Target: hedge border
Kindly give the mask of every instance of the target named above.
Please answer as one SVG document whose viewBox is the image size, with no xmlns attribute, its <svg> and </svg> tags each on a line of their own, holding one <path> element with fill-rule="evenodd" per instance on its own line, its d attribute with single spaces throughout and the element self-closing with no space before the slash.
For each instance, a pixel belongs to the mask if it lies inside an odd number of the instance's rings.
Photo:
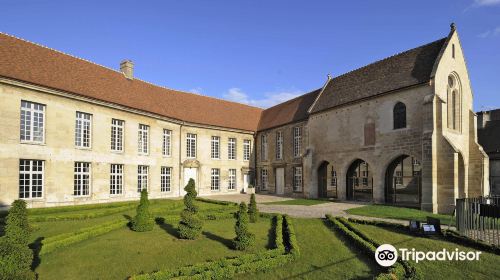
<svg viewBox="0 0 500 280">
<path fill-rule="evenodd" d="M 222 201 L 205 198 L 197 197 L 196 200 L 199 201 L 207 203 L 222 205 L 231 206 L 238 206 L 238 203 L 226 201 Z"/>
<path fill-rule="evenodd" d="M 218 279 L 233 278 L 235 274 L 246 273 L 251 273 L 261 271 L 267 271 L 295 260 L 298 256 L 299 248 L 295 238 L 294 230 L 290 218 L 286 217 L 276 216 L 276 226 L 274 230 L 276 244 L 274 249 L 259 253 L 242 255 L 234 258 L 228 258 L 216 261 L 201 263 L 176 269 L 159 271 L 147 274 L 134 275 L 128 278 L 132 280 L 146 280 L 181 279 Z M 284 240 L 289 240 L 291 250 L 287 252 L 285 248 Z M 278 245 L 281 240 L 281 246 Z M 278 234 L 281 230 L 282 234 Z"/>
</svg>

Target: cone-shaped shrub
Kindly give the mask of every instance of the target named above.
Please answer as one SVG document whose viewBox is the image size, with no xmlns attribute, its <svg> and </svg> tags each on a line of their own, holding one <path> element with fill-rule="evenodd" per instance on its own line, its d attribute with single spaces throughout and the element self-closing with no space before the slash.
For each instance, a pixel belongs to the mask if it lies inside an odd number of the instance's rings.
<svg viewBox="0 0 500 280">
<path fill-rule="evenodd" d="M 236 237 L 233 242 L 235 250 L 245 250 L 253 245 L 255 239 L 253 234 L 249 232 L 248 226 L 249 220 L 247 210 L 247 206 L 245 202 L 241 202 L 239 207 L 239 211 L 237 213 L 237 220 L 235 225 L 235 229 Z"/>
<path fill-rule="evenodd" d="M 251 223 L 256 223 L 258 220 L 258 211 L 255 196 L 255 194 L 251 194 L 249 208 L 248 212 L 249 218 Z"/>
<path fill-rule="evenodd" d="M 6 219 L 5 236 L 0 238 L 0 279 L 35 279 L 35 274 L 30 270 L 33 259 L 33 252 L 28 248 L 29 238 L 29 226 L 27 216 L 26 202 L 23 200 L 16 200 L 12 204 Z"/>
<path fill-rule="evenodd" d="M 149 210 L 149 206 L 148 193 L 146 189 L 141 190 L 141 197 L 140 202 L 137 208 L 137 213 L 135 217 L 132 221 L 132 225 L 131 226 L 132 230 L 140 232 L 151 231 L 154 226 L 154 221 Z"/>
<path fill-rule="evenodd" d="M 179 234 L 180 238 L 185 239 L 195 239 L 201 234 L 202 228 L 202 222 L 197 213 L 199 208 L 195 205 L 195 201 L 197 194 L 195 187 L 195 183 L 193 179 L 190 179 L 188 183 L 184 189 L 186 191 L 186 195 L 184 197 L 184 201 L 185 209 L 181 213 L 181 220 L 179 224 Z"/>
</svg>

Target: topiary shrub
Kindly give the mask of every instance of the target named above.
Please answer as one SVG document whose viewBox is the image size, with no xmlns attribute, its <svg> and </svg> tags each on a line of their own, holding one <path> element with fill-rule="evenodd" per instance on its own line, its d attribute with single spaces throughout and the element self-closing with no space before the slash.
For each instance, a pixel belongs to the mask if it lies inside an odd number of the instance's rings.
<svg viewBox="0 0 500 280">
<path fill-rule="evenodd" d="M 255 194 L 251 194 L 249 207 L 248 212 L 249 218 L 251 223 L 256 223 L 258 220 L 259 213 L 258 212 L 257 205 L 255 197 Z"/>
<path fill-rule="evenodd" d="M 29 242 L 30 230 L 29 226 L 26 206 L 26 202 L 23 200 L 15 200 L 12 204 L 8 214 L 6 218 L 5 233 L 5 238 L 9 239 L 9 241 L 13 243 L 27 246 Z"/>
<path fill-rule="evenodd" d="M 137 213 L 132 222 L 131 226 L 132 230 L 139 232 L 151 231 L 154 226 L 154 221 L 151 214 L 149 210 L 149 206 L 148 193 L 146 189 L 143 189 L 141 192 L 140 202 L 137 208 Z"/>
<path fill-rule="evenodd" d="M 30 270 L 33 259 L 33 254 L 32 250 L 28 248 L 30 230 L 28 222 L 26 204 L 25 200 L 15 200 L 12 204 L 6 219 L 5 236 L 0 238 L 0 279 L 35 279 L 35 274 Z"/>
<path fill-rule="evenodd" d="M 243 201 L 240 204 L 239 210 L 237 213 L 237 220 L 235 225 L 235 229 L 236 237 L 233 242 L 235 250 L 245 250 L 252 246 L 254 242 L 255 237 L 250 231 L 249 233 L 248 224 L 249 220 L 247 210 L 247 206 Z"/>
<path fill-rule="evenodd" d="M 198 208 L 195 202 L 196 197 L 197 193 L 195 189 L 195 183 L 193 179 L 190 179 L 188 183 L 184 189 L 186 191 L 186 195 L 184 197 L 184 201 L 185 209 L 181 213 L 181 220 L 179 224 L 179 234 L 180 238 L 185 239 L 195 239 L 200 236 L 202 229 L 202 222 L 198 215 Z"/>
</svg>

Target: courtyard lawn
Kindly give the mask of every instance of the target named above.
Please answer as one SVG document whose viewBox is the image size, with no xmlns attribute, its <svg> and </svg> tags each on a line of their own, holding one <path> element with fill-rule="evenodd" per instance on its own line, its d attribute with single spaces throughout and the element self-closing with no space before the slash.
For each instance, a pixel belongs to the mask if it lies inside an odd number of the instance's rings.
<svg viewBox="0 0 500 280">
<path fill-rule="evenodd" d="M 480 261 L 422 261 L 414 265 L 422 271 L 424 279 L 500 279 L 500 256 L 484 252 L 480 256 Z M 352 225 L 379 243 L 383 244 L 385 243 L 394 245 L 397 248 L 406 248 L 410 249 L 414 248 L 421 251 L 438 251 L 445 248 L 449 251 L 453 251 L 457 248 L 464 251 L 477 251 L 477 250 L 435 238 L 416 237 L 372 225 L 364 225 L 352 223 Z"/>
<path fill-rule="evenodd" d="M 297 205 L 308 206 L 322 204 L 330 202 L 331 201 L 326 200 L 306 199 L 291 199 L 289 200 L 278 201 L 270 202 L 263 203 L 261 204 L 272 205 Z"/>
<path fill-rule="evenodd" d="M 269 272 L 264 272 L 252 274 L 237 275 L 236 279 L 371 279 L 379 273 L 379 268 L 370 256 L 367 256 L 357 251 L 346 241 L 342 237 L 325 225 L 323 220 L 319 219 L 301 219 L 295 218 L 293 221 L 297 239 L 300 247 L 301 255 L 297 260 L 282 267 L 278 267 Z"/>
<path fill-rule="evenodd" d="M 455 225 L 455 218 L 450 215 L 433 214 L 428 212 L 415 209 L 399 207 L 388 206 L 382 205 L 368 205 L 362 207 L 354 208 L 346 210 L 347 213 L 355 215 L 372 217 L 385 218 L 404 220 L 408 221 L 413 220 L 426 221 L 427 216 L 435 218 L 440 219 L 442 225 L 449 225 L 451 220 L 451 225 Z"/>
</svg>

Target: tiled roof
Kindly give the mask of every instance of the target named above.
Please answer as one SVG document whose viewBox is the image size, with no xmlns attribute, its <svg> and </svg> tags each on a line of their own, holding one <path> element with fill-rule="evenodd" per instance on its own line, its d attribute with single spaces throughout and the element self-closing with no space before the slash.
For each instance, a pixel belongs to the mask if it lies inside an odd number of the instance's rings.
<svg viewBox="0 0 500 280">
<path fill-rule="evenodd" d="M 334 78 L 328 83 L 311 112 L 314 113 L 358 100 L 367 98 L 391 91 L 427 82 L 430 80 L 433 67 L 447 38 L 443 38 L 434 42 L 412 49 L 376 62 Z"/>
<path fill-rule="evenodd" d="M 75 94 L 132 108 L 191 123 L 208 125 L 256 132 L 262 109 L 224 100 L 164 88 L 137 79 L 129 80 L 122 73 L 42 46 L 0 33 L 0 76 L 9 78 L 68 92 Z"/>
<path fill-rule="evenodd" d="M 264 130 L 283 125 L 308 119 L 308 110 L 316 98 L 321 89 L 318 89 L 293 99 L 264 110 L 262 113 L 258 128 L 259 131 Z"/>
</svg>

